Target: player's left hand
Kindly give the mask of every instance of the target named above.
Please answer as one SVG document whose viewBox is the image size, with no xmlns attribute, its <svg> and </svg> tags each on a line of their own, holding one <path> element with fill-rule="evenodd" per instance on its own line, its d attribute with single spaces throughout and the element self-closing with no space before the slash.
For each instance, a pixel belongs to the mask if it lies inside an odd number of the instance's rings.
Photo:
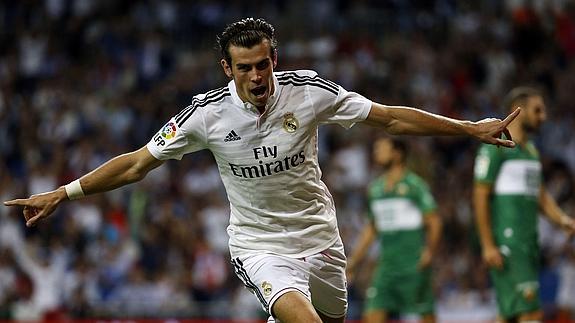
<svg viewBox="0 0 575 323">
<path fill-rule="evenodd" d="M 517 116 L 520 112 L 522 108 L 517 108 L 503 120 L 492 118 L 487 118 L 479 121 L 474 124 L 474 129 L 473 136 L 485 143 L 512 148 L 515 147 L 515 143 L 513 142 L 511 134 L 507 128 L 507 127 Z M 503 133 L 507 139 L 502 138 Z"/>
</svg>

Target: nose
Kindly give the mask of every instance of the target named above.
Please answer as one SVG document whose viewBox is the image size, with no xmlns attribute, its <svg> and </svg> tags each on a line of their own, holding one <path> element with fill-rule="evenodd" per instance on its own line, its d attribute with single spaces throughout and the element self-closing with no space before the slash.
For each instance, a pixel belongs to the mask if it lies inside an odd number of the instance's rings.
<svg viewBox="0 0 575 323">
<path fill-rule="evenodd" d="M 250 80 L 255 83 L 260 83 L 262 78 L 260 71 L 259 72 L 257 68 L 252 68 L 250 75 Z"/>
</svg>

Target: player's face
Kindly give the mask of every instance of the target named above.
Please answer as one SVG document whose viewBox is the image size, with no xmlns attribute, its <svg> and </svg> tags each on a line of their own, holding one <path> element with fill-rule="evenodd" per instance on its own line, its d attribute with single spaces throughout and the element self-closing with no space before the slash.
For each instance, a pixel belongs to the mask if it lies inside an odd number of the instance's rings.
<svg viewBox="0 0 575 323">
<path fill-rule="evenodd" d="M 524 109 L 522 112 L 523 116 L 522 121 L 522 125 L 525 130 L 529 132 L 534 132 L 538 131 L 541 125 L 547 118 L 546 111 L 546 107 L 542 97 L 540 96 L 533 96 L 528 98 L 527 98 Z"/>
<path fill-rule="evenodd" d="M 375 163 L 387 169 L 393 164 L 394 158 L 394 151 L 393 146 L 391 141 L 387 139 L 378 139 L 374 144 L 373 152 L 373 156 Z"/>
<path fill-rule="evenodd" d="M 220 61 L 227 76 L 232 77 L 235 83 L 239 97 L 245 102 L 249 102 L 257 107 L 264 107 L 274 90 L 273 71 L 276 65 L 275 57 L 271 56 L 270 45 L 270 40 L 264 39 L 262 42 L 250 48 L 236 46 L 230 45 L 229 50 L 231 58 L 231 66 L 224 60 Z"/>
</svg>

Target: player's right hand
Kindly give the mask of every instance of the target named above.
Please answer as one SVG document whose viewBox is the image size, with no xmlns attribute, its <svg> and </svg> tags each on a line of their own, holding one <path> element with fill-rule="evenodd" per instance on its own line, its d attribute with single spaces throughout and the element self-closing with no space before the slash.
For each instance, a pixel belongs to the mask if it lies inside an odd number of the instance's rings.
<svg viewBox="0 0 575 323">
<path fill-rule="evenodd" d="M 9 206 L 24 206 L 23 213 L 26 222 L 26 226 L 30 227 L 36 224 L 40 220 L 50 215 L 63 200 L 68 199 L 64 188 L 61 187 L 56 190 L 49 192 L 33 195 L 25 199 L 16 199 L 4 202 L 4 205 Z"/>
<path fill-rule="evenodd" d="M 486 118 L 475 123 L 473 135 L 480 140 L 485 143 L 512 148 L 515 147 L 515 143 L 513 142 L 511 134 L 507 127 L 517 116 L 522 109 L 518 107 L 503 120 L 492 118 Z M 506 139 L 502 138 L 502 135 L 505 135 Z"/>
<path fill-rule="evenodd" d="M 490 247 L 485 247 L 483 250 L 483 259 L 488 266 L 494 268 L 501 270 L 503 267 L 504 260 L 499 250 L 496 246 L 488 246 Z"/>
</svg>

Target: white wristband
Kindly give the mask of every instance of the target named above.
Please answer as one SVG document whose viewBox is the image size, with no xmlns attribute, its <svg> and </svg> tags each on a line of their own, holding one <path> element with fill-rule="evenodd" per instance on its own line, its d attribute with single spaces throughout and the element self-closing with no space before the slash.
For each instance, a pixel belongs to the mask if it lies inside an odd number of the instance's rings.
<svg viewBox="0 0 575 323">
<path fill-rule="evenodd" d="M 66 193 L 69 199 L 69 200 L 73 200 L 81 198 L 85 196 L 85 195 L 82 189 L 79 179 L 77 179 L 64 186 L 65 188 Z"/>
</svg>

